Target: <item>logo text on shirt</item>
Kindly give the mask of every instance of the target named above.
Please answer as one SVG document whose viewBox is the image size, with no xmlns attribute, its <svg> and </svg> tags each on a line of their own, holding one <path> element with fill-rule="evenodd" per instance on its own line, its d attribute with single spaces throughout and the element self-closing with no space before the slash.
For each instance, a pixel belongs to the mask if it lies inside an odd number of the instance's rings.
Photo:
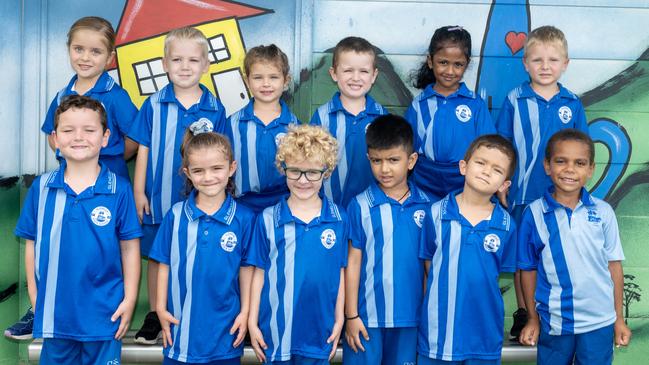
<svg viewBox="0 0 649 365">
<path fill-rule="evenodd" d="M 462 122 L 467 122 L 471 119 L 472 113 L 470 108 L 466 105 L 462 104 L 463 105 L 458 105 L 455 110 L 456 118 Z"/>
<path fill-rule="evenodd" d="M 500 239 L 498 235 L 491 233 L 493 234 L 489 234 L 484 238 L 483 245 L 484 249 L 489 252 L 496 252 L 498 249 L 500 245 Z"/>
<path fill-rule="evenodd" d="M 570 108 L 566 106 L 562 106 L 558 111 L 559 118 L 561 119 L 562 123 L 566 124 L 570 122 L 572 118 L 572 112 Z"/>
<path fill-rule="evenodd" d="M 237 237 L 235 233 L 234 232 L 228 231 L 221 236 L 220 243 L 222 249 L 228 252 L 232 252 L 235 248 L 237 244 Z"/>
<path fill-rule="evenodd" d="M 336 235 L 333 229 L 326 229 L 322 232 L 321 237 L 321 242 L 324 247 L 328 249 L 330 249 L 335 245 L 336 241 Z"/>
<path fill-rule="evenodd" d="M 422 228 L 423 223 L 425 216 L 425 211 L 423 210 L 418 210 L 413 213 L 413 219 L 416 224 L 419 228 Z"/>
<path fill-rule="evenodd" d="M 91 213 L 91 219 L 94 224 L 101 227 L 105 226 L 110 223 L 112 217 L 111 213 L 109 209 L 103 206 L 95 207 Z"/>
<path fill-rule="evenodd" d="M 588 221 L 590 222 L 597 223 L 601 222 L 601 218 L 597 215 L 597 211 L 593 209 L 589 209 L 587 212 L 588 216 Z"/>
</svg>

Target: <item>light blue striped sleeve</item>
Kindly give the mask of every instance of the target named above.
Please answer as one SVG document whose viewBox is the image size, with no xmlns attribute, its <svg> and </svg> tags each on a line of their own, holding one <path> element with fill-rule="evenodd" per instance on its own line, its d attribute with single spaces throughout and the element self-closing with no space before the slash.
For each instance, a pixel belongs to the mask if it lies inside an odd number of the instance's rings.
<svg viewBox="0 0 649 365">
<path fill-rule="evenodd" d="M 39 191 L 41 176 L 37 177 L 39 178 L 34 179 L 25 199 L 22 209 L 15 228 L 14 233 L 18 237 L 29 240 L 36 240 L 38 215 L 38 206 L 40 191 Z"/>
<path fill-rule="evenodd" d="M 158 262 L 169 266 L 171 261 L 171 245 L 173 237 L 174 219 L 173 209 L 170 209 L 165 216 L 159 228 L 149 253 L 148 257 Z"/>
<path fill-rule="evenodd" d="M 514 108 L 509 98 L 505 98 L 503 104 L 496 121 L 496 125 L 497 133 L 501 135 L 511 141 L 513 141 L 513 130 L 514 112 Z"/>
<path fill-rule="evenodd" d="M 425 215 L 420 234 L 419 245 L 419 258 L 426 260 L 432 260 L 434 254 L 436 250 L 436 234 L 435 226 L 432 215 L 432 208 L 429 208 Z"/>
</svg>

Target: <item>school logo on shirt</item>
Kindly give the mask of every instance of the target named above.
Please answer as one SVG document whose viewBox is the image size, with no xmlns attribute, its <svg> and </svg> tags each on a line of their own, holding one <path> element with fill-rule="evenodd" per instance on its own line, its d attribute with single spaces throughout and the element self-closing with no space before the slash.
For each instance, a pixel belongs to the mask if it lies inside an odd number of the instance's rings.
<svg viewBox="0 0 649 365">
<path fill-rule="evenodd" d="M 597 211 L 593 209 L 588 209 L 587 213 L 588 215 L 588 221 L 593 223 L 597 223 L 601 222 L 601 218 L 599 217 L 598 216 Z"/>
<path fill-rule="evenodd" d="M 570 122 L 572 118 L 572 112 L 570 108 L 566 106 L 561 106 L 563 107 L 559 108 L 558 113 L 559 117 L 562 122 L 562 123 L 566 124 Z"/>
<path fill-rule="evenodd" d="M 328 249 L 330 249 L 335 245 L 336 241 L 336 235 L 333 229 L 326 229 L 322 232 L 321 237 L 321 242 L 324 247 Z"/>
<path fill-rule="evenodd" d="M 280 133 L 278 133 L 275 137 L 275 143 L 278 148 L 283 138 L 285 137 L 286 133 L 282 132 Z"/>
<path fill-rule="evenodd" d="M 484 249 L 489 252 L 496 252 L 498 249 L 500 245 L 500 239 L 498 235 L 494 234 L 489 234 L 484 238 L 483 245 Z"/>
<path fill-rule="evenodd" d="M 94 224 L 101 227 L 106 226 L 110 222 L 112 217 L 111 213 L 109 209 L 103 206 L 95 207 L 91 213 L 91 219 Z"/>
<path fill-rule="evenodd" d="M 110 360 L 105 364 L 108 365 L 120 365 L 120 360 L 116 358 L 114 360 Z"/>
<path fill-rule="evenodd" d="M 469 107 L 468 106 L 463 104 L 464 105 L 458 105 L 455 110 L 456 118 L 462 122 L 467 122 L 471 119 L 472 113 Z"/>
<path fill-rule="evenodd" d="M 232 252 L 235 248 L 237 244 L 237 237 L 235 233 L 234 232 L 228 231 L 221 236 L 220 243 L 222 249 L 228 252 Z"/>
<path fill-rule="evenodd" d="M 423 210 L 418 210 L 413 213 L 413 219 L 416 224 L 419 228 L 422 228 L 423 223 L 425 216 L 425 211 Z"/>
</svg>

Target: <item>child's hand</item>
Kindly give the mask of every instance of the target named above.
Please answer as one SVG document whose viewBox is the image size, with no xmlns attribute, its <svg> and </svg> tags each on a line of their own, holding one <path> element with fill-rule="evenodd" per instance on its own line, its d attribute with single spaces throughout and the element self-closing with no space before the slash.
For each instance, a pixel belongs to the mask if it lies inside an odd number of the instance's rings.
<svg viewBox="0 0 649 365">
<path fill-rule="evenodd" d="M 327 343 L 332 343 L 332 349 L 329 356 L 329 360 L 330 362 L 333 358 L 336 352 L 340 337 L 343 325 L 343 321 L 341 320 L 337 320 L 334 324 L 334 325 L 332 329 L 332 333 L 328 339 L 327 338 Z"/>
<path fill-rule="evenodd" d="M 238 331 L 237 336 L 233 344 L 233 347 L 238 347 L 243 341 L 247 332 L 247 325 L 248 317 L 247 313 L 240 313 L 235 319 L 234 323 L 229 332 L 231 336 Z"/>
<path fill-rule="evenodd" d="M 346 321 L 345 334 L 346 340 L 352 350 L 357 353 L 359 349 L 364 352 L 365 350 L 361 342 L 360 338 L 360 334 L 362 334 L 365 341 L 369 341 L 368 333 L 361 319 L 358 317 L 351 320 Z"/>
<path fill-rule="evenodd" d="M 156 310 L 162 330 L 163 347 L 165 348 L 168 346 L 173 346 L 173 342 L 172 337 L 170 331 L 170 324 L 179 325 L 179 320 L 174 317 L 171 313 L 166 310 Z"/>
<path fill-rule="evenodd" d="M 111 321 L 114 322 L 121 318 L 120 324 L 114 338 L 118 340 L 122 339 L 129 329 L 132 316 L 135 305 L 135 301 L 127 300 L 126 299 L 121 302 L 116 310 L 111 317 Z"/>
<path fill-rule="evenodd" d="M 622 318 L 618 318 L 614 325 L 614 333 L 615 343 L 616 347 L 627 346 L 630 342 L 632 334 L 630 330 Z"/>
<path fill-rule="evenodd" d="M 538 317 L 536 318 L 529 318 L 527 323 L 520 333 L 519 342 L 524 345 L 533 346 L 537 343 L 540 331 L 540 325 Z"/>
<path fill-rule="evenodd" d="M 266 362 L 266 359 L 264 351 L 268 348 L 263 338 L 263 336 L 258 326 L 257 325 L 249 324 L 248 329 L 252 347 L 258 360 L 261 362 Z"/>
<path fill-rule="evenodd" d="M 143 193 L 134 193 L 134 196 L 137 214 L 141 224 L 143 219 L 144 214 L 149 215 L 150 215 L 150 208 L 148 200 L 145 194 Z"/>
<path fill-rule="evenodd" d="M 497 191 L 497 193 L 496 194 L 498 199 L 503 207 L 508 208 L 507 199 L 509 188 L 508 188 L 503 191 Z"/>
</svg>

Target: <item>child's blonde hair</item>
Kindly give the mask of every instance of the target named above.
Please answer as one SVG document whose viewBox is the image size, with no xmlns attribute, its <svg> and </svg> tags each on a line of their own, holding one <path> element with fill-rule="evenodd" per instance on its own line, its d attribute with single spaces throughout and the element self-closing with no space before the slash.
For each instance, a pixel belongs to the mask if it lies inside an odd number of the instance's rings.
<svg viewBox="0 0 649 365">
<path fill-rule="evenodd" d="M 276 166 L 283 175 L 286 161 L 288 160 L 301 162 L 306 161 L 317 163 L 322 163 L 326 169 L 324 176 L 329 177 L 335 168 L 337 163 L 338 143 L 334 137 L 324 129 L 318 126 L 303 125 L 297 126 L 290 126 L 287 134 L 282 138 L 276 154 Z"/>
<path fill-rule="evenodd" d="M 565 57 L 568 58 L 568 44 L 564 34 L 561 30 L 553 26 L 547 25 L 536 28 L 531 32 L 530 32 L 526 40 L 524 48 L 524 57 L 527 57 L 528 49 L 533 45 L 539 43 L 557 45 L 563 52 Z"/>
<path fill-rule="evenodd" d="M 208 41 L 204 34 L 199 30 L 195 28 L 191 27 L 182 27 L 170 31 L 165 38 L 164 45 L 164 56 L 167 57 L 170 49 L 171 43 L 178 40 L 188 40 L 195 41 L 202 48 L 202 52 L 204 59 L 208 60 L 208 50 L 209 48 Z"/>
<path fill-rule="evenodd" d="M 269 63 L 275 65 L 282 73 L 285 78 L 289 76 L 289 63 L 287 55 L 278 47 L 274 43 L 267 46 L 261 45 L 251 48 L 246 54 L 244 60 L 244 69 L 246 76 L 250 75 L 250 71 L 253 64 L 261 62 Z"/>
<path fill-rule="evenodd" d="M 234 157 L 230 143 L 227 137 L 221 134 L 214 132 L 206 132 L 194 135 L 190 128 L 187 128 L 184 135 L 180 150 L 182 158 L 181 169 L 189 168 L 189 155 L 198 150 L 208 148 L 213 148 L 219 150 L 225 157 L 230 165 L 234 160 Z M 226 188 L 226 192 L 232 195 L 235 195 L 235 185 L 233 176 L 229 178 Z M 183 174 L 185 177 L 185 193 L 189 194 L 193 187 L 192 183 L 187 176 Z"/>
<path fill-rule="evenodd" d="M 78 19 L 71 27 L 67 35 L 67 46 L 69 47 L 76 32 L 80 30 L 91 30 L 100 33 L 104 38 L 104 43 L 110 54 L 115 50 L 115 32 L 110 22 L 103 18 L 95 16 L 89 16 Z"/>
</svg>

